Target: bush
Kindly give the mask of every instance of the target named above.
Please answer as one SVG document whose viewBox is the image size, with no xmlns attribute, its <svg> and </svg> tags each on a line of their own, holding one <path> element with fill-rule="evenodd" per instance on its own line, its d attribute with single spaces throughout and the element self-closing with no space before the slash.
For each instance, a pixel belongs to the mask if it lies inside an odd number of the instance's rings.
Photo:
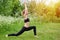
<svg viewBox="0 0 60 40">
<path fill-rule="evenodd" d="M 9 16 L 8 17 L 4 16 L 0 16 L 0 34 L 3 33 L 10 31 L 16 31 L 20 29 L 19 27 L 23 25 L 23 24 L 20 18 L 16 18 Z M 21 23 L 21 24 L 20 25 L 20 23 Z"/>
<path fill-rule="evenodd" d="M 23 5 L 20 4 L 19 0 L 0 0 L 0 13 L 1 15 L 10 16 L 8 15 L 14 16 L 17 12 L 17 14 L 21 14 L 22 8 L 23 10 Z"/>
</svg>

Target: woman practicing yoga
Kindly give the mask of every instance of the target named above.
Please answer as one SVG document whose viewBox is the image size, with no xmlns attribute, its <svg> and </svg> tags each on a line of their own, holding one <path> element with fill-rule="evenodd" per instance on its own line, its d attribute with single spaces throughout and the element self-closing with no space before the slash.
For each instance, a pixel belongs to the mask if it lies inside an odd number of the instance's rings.
<svg viewBox="0 0 60 40">
<path fill-rule="evenodd" d="M 13 36 L 18 36 L 22 34 L 23 32 L 28 31 L 33 29 L 34 35 L 36 38 L 36 26 L 29 26 L 29 23 L 30 21 L 28 17 L 28 10 L 26 4 L 24 4 L 25 8 L 22 13 L 24 18 L 24 25 L 20 31 L 18 33 L 14 34 L 10 34 L 6 35 L 6 37 Z"/>
</svg>

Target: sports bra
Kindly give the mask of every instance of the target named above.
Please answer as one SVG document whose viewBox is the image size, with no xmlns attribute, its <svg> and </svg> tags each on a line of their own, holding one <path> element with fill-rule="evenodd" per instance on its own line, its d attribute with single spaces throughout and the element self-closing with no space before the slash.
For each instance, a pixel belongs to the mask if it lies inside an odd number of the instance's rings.
<svg viewBox="0 0 60 40">
<path fill-rule="evenodd" d="M 24 21 L 25 23 L 30 21 L 28 17 L 27 19 L 24 19 Z"/>
</svg>

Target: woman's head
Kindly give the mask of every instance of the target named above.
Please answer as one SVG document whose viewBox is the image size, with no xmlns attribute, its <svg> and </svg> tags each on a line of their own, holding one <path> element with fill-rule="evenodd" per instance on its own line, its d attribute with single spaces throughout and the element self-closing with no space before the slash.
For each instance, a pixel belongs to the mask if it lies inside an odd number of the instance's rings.
<svg viewBox="0 0 60 40">
<path fill-rule="evenodd" d="M 22 14 L 26 16 L 27 14 L 28 16 L 28 10 L 26 10 L 24 9 L 22 13 Z"/>
</svg>

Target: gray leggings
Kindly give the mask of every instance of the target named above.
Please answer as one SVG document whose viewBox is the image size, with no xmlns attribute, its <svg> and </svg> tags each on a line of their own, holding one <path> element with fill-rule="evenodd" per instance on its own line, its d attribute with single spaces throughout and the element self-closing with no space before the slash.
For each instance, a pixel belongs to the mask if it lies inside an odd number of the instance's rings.
<svg viewBox="0 0 60 40">
<path fill-rule="evenodd" d="M 28 31 L 33 29 L 34 35 L 36 35 L 36 26 L 31 26 L 27 28 L 25 27 L 23 27 L 18 33 L 14 34 L 8 34 L 8 36 L 18 36 L 22 34 L 23 32 Z"/>
</svg>

